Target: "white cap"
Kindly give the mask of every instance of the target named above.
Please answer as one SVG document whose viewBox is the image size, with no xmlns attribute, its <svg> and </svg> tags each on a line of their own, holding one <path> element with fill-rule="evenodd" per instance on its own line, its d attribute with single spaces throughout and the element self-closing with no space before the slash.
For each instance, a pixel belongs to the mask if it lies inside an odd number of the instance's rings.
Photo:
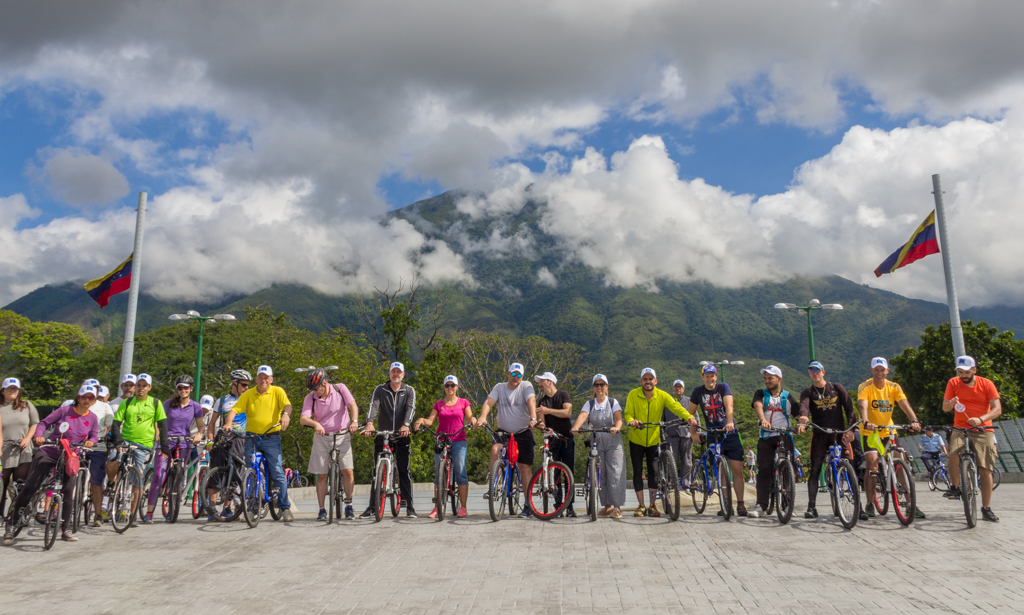
<svg viewBox="0 0 1024 615">
<path fill-rule="evenodd" d="M 110 393 L 108 387 L 104 386 L 100 386 L 98 390 L 99 396 L 98 394 L 99 397 L 108 396 Z"/>
<path fill-rule="evenodd" d="M 956 358 L 956 370 L 969 370 L 972 368 L 976 367 L 976 363 L 973 357 L 968 356 L 964 355 Z"/>
<path fill-rule="evenodd" d="M 780 368 L 774 365 L 768 365 L 768 366 L 760 370 L 761 375 L 770 374 L 782 379 L 782 372 Z"/>
<path fill-rule="evenodd" d="M 649 367 L 646 367 L 641 370 L 640 378 L 641 377 L 642 379 L 645 375 L 649 374 L 656 379 L 657 378 L 656 373 L 654 369 Z"/>
<path fill-rule="evenodd" d="M 443 383 L 444 384 L 452 383 L 456 385 L 460 385 L 457 377 L 453 375 L 449 375 L 444 378 Z"/>
<path fill-rule="evenodd" d="M 122 380 L 121 384 L 128 382 L 134 383 L 133 384 L 137 382 L 137 377 L 133 374 L 126 374 Z"/>
<path fill-rule="evenodd" d="M 137 382 L 142 382 L 144 379 L 151 387 L 153 384 L 153 378 L 149 374 L 144 373 L 137 375 Z"/>
<path fill-rule="evenodd" d="M 214 398 L 210 395 L 203 395 L 200 400 L 200 404 L 201 408 L 205 410 L 208 409 L 212 409 L 214 402 Z"/>
<path fill-rule="evenodd" d="M 87 394 L 92 394 L 94 397 L 97 396 L 97 391 L 95 387 L 91 385 L 84 385 L 80 387 L 78 392 L 78 396 L 83 396 Z"/>
<path fill-rule="evenodd" d="M 551 372 L 545 372 L 545 373 L 534 376 L 534 381 L 539 383 L 542 380 L 550 380 L 553 384 L 557 384 L 557 379 L 555 375 Z"/>
<path fill-rule="evenodd" d="M 509 365 L 508 371 L 509 373 L 514 372 L 524 373 L 525 369 L 521 363 L 514 362 Z"/>
<path fill-rule="evenodd" d="M 99 387 L 100 385 L 99 381 L 98 380 L 93 378 L 94 379 L 86 379 L 83 383 L 83 384 L 88 385 L 95 387 Z"/>
<path fill-rule="evenodd" d="M 21 384 L 18 378 L 10 377 L 4 380 L 2 384 L 2 388 L 5 389 L 12 386 L 16 387 L 21 390 Z"/>
<path fill-rule="evenodd" d="M 397 368 L 398 369 L 404 373 L 405 371 L 404 364 L 400 362 L 396 361 L 390 364 L 389 371 Z"/>
<path fill-rule="evenodd" d="M 604 374 L 598 373 L 593 376 L 592 383 L 596 383 L 599 380 L 603 381 L 605 384 L 609 384 L 609 382 L 607 378 Z"/>
<path fill-rule="evenodd" d="M 871 369 L 874 369 L 876 367 L 881 366 L 887 369 L 889 368 L 888 362 L 885 358 L 881 357 L 876 357 L 871 360 Z"/>
<path fill-rule="evenodd" d="M 257 375 L 261 374 L 265 374 L 272 377 L 273 376 L 273 372 L 272 368 L 268 365 L 260 365 L 257 370 Z"/>
<path fill-rule="evenodd" d="M 673 386 L 677 385 L 677 384 L 685 388 L 685 384 L 683 380 L 679 379 L 675 379 L 673 383 Z"/>
</svg>

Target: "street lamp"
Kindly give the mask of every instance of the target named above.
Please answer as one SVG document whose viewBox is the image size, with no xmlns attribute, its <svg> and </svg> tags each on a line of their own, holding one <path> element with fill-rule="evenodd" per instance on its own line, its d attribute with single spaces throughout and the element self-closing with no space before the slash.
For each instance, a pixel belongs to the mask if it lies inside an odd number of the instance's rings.
<svg viewBox="0 0 1024 615">
<path fill-rule="evenodd" d="M 194 392 L 194 399 L 198 401 L 200 394 L 203 339 L 203 332 L 206 321 L 211 321 L 211 324 L 219 321 L 224 322 L 236 321 L 236 317 L 231 314 L 217 314 L 213 316 L 201 316 L 196 310 L 190 310 L 183 314 L 172 314 L 168 318 L 173 321 L 182 321 L 199 320 L 200 326 L 198 339 L 197 362 Z"/>
<path fill-rule="evenodd" d="M 707 365 L 715 365 L 719 366 L 730 365 L 740 366 L 745 365 L 745 362 L 741 360 L 732 361 L 726 360 L 716 362 L 714 361 L 702 361 L 698 364 L 702 366 Z M 724 366 L 721 371 L 721 380 L 724 382 L 725 379 Z"/>
<path fill-rule="evenodd" d="M 811 314 L 811 310 L 843 310 L 842 304 L 821 304 L 818 299 L 813 299 L 805 306 L 800 306 L 790 303 L 776 303 L 774 309 L 797 309 L 803 311 L 807 314 L 807 321 L 810 361 L 816 361 L 813 333 Z"/>
</svg>

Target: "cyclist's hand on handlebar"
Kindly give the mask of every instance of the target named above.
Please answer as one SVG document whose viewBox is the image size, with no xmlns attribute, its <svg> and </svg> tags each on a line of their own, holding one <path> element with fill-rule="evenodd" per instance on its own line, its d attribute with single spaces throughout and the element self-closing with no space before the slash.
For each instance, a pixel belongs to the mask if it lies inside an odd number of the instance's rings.
<svg viewBox="0 0 1024 615">
<path fill-rule="evenodd" d="M 804 434 L 806 431 L 806 425 L 804 424 L 799 424 L 797 427 L 797 433 L 800 434 Z"/>
<path fill-rule="evenodd" d="M 875 431 L 876 427 L 874 424 L 869 421 L 865 421 L 864 424 L 864 429 L 867 431 Z"/>
<path fill-rule="evenodd" d="M 290 415 L 283 414 L 280 419 L 281 431 L 285 431 L 288 427 L 290 423 Z"/>
<path fill-rule="evenodd" d="M 854 433 L 851 431 L 846 431 L 848 432 L 844 433 L 843 438 L 844 443 L 848 444 L 853 441 L 854 437 Z"/>
<path fill-rule="evenodd" d="M 36 446 L 41 446 L 44 442 L 46 440 L 42 437 L 35 437 L 34 440 L 33 440 Z"/>
<path fill-rule="evenodd" d="M 579 429 L 578 427 L 574 427 L 570 430 L 573 435 L 577 435 L 579 433 Z"/>
<path fill-rule="evenodd" d="M 766 419 L 760 419 L 759 423 L 761 428 L 766 429 L 766 430 L 771 428 L 771 426 L 770 422 Z"/>
<path fill-rule="evenodd" d="M 201 435 L 197 433 L 192 436 L 192 445 L 196 445 L 201 441 L 202 437 Z"/>
<path fill-rule="evenodd" d="M 976 427 L 981 425 L 982 421 L 981 422 L 980 418 L 974 417 L 970 417 L 969 419 L 968 417 L 968 422 L 972 427 Z"/>
<path fill-rule="evenodd" d="M 692 416 L 688 421 L 689 425 L 694 427 L 698 427 L 699 426 L 699 422 L 697 418 L 698 417 Z"/>
<path fill-rule="evenodd" d="M 614 434 L 615 434 L 619 433 L 620 429 L 620 428 L 613 426 L 609 428 L 609 433 Z"/>
<path fill-rule="evenodd" d="M 326 434 L 326 430 L 323 427 L 319 422 L 314 422 L 314 427 L 313 427 L 316 434 L 321 435 L 321 436 Z"/>
<path fill-rule="evenodd" d="M 732 432 L 736 430 L 736 427 L 734 421 L 730 421 L 726 423 L 724 427 L 727 432 Z"/>
<path fill-rule="evenodd" d="M 921 425 L 919 421 L 916 420 L 911 423 L 911 429 L 916 432 L 921 431 Z"/>
<path fill-rule="evenodd" d="M 629 421 L 628 425 L 631 427 L 635 428 L 640 426 L 641 422 L 635 419 L 630 421 Z"/>
<path fill-rule="evenodd" d="M 409 436 L 410 432 L 409 426 L 405 425 L 404 425 L 400 428 L 398 433 L 399 437 L 405 437 Z"/>
<path fill-rule="evenodd" d="M 355 434 L 358 430 L 358 426 L 354 423 L 350 423 L 348 430 L 350 434 Z"/>
</svg>

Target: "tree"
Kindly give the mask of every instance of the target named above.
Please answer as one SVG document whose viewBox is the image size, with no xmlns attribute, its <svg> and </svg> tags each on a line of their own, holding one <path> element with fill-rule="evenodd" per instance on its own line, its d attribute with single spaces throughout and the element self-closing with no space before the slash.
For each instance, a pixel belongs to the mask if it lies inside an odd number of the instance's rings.
<svg viewBox="0 0 1024 615">
<path fill-rule="evenodd" d="M 61 394 L 81 381 L 73 380 L 72 373 L 77 355 L 91 343 L 91 339 L 76 325 L 54 322 L 37 323 L 13 312 L 0 310 L 0 367 L 3 371 L 3 377 L 14 376 L 21 380 L 23 390 L 37 401 L 52 401 L 61 398 Z"/>
<path fill-rule="evenodd" d="M 901 384 L 920 420 L 925 423 L 948 424 L 952 419 L 951 414 L 940 411 L 947 381 L 956 375 L 950 325 L 946 323 L 937 328 L 930 326 L 926 327 L 920 346 L 906 349 L 891 361 L 893 370 L 889 378 Z M 984 322 L 976 324 L 969 320 L 962 322 L 966 352 L 977 361 L 978 375 L 991 379 L 1002 397 L 1003 417 L 1012 418 L 1019 415 L 1024 375 L 1024 342 L 1016 340 L 1010 331 L 1001 332 Z"/>
<path fill-rule="evenodd" d="M 422 285 L 414 279 L 410 284 L 408 297 L 399 299 L 406 287 L 403 280 L 399 279 L 398 288 L 391 292 L 390 282 L 383 291 L 376 287 L 377 316 L 371 316 L 365 305 L 361 303 L 363 317 L 367 325 L 367 332 L 363 334 L 363 339 L 380 357 L 383 362 L 393 360 L 408 364 L 412 342 L 423 352 L 434 346 L 440 332 L 447 324 L 446 309 L 451 293 L 444 289 L 433 292 L 432 306 L 428 312 L 421 314 L 422 306 L 417 296 L 422 290 Z"/>
</svg>

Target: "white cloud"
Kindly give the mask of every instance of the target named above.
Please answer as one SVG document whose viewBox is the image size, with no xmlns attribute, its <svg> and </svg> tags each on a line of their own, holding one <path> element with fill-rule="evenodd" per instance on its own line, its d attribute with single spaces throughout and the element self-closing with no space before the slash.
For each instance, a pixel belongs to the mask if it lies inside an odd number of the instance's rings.
<svg viewBox="0 0 1024 615">
<path fill-rule="evenodd" d="M 108 205 L 127 195 L 129 191 L 127 179 L 110 161 L 99 156 L 66 150 L 59 150 L 45 162 L 42 168 L 49 189 L 56 198 L 70 205 L 81 207 Z"/>
<path fill-rule="evenodd" d="M 538 272 L 538 276 L 537 283 L 548 286 L 552 288 L 556 288 L 558 284 L 557 280 L 552 272 L 546 267 L 541 267 Z"/>
</svg>

